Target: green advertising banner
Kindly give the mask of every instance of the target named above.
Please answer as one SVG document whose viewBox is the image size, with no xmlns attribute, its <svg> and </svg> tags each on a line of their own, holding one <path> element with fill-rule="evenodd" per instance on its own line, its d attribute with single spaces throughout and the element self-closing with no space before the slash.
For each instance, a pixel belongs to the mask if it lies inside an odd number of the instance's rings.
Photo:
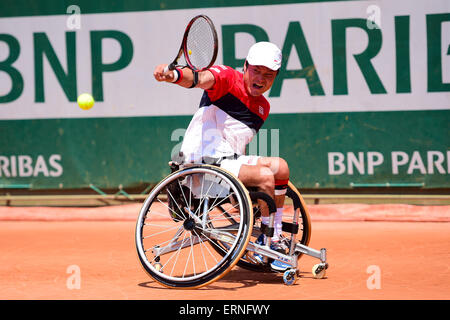
<svg viewBox="0 0 450 320">
<path fill-rule="evenodd" d="M 187 90 L 171 84 L 155 82 L 151 73 L 157 64 L 170 62 L 178 48 L 186 24 L 195 14 L 207 14 L 215 23 L 219 38 L 219 54 L 216 62 L 241 70 L 249 47 L 257 41 L 273 41 L 283 50 L 283 64 L 272 88 L 266 95 L 271 105 L 271 114 L 258 135 L 248 146 L 248 153 L 284 157 L 289 163 L 292 181 L 301 188 L 350 188 L 360 186 L 415 186 L 425 188 L 449 188 L 450 152 L 450 2 L 445 0 L 425 1 L 229 1 L 226 5 L 221 1 L 125 1 L 121 2 L 61 1 L 5 1 L 0 4 L 0 183 L 1 187 L 30 186 L 35 189 L 84 188 L 92 184 L 102 188 L 133 187 L 157 182 L 170 172 L 167 163 L 180 144 L 191 117 L 198 107 L 202 93 L 200 89 Z M 97 101 L 92 109 L 84 110 L 78 107 L 76 99 L 83 92 L 91 93 Z"/>
</svg>

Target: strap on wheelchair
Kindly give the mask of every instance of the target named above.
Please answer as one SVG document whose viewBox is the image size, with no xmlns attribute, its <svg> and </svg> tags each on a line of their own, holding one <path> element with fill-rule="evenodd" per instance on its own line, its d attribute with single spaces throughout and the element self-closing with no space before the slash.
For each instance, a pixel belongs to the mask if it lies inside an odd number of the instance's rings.
<svg viewBox="0 0 450 320">
<path fill-rule="evenodd" d="M 274 233 L 274 229 L 273 227 L 271 228 L 267 225 L 261 223 L 261 226 L 260 231 L 265 235 L 268 237 L 273 237 Z"/>
<path fill-rule="evenodd" d="M 299 226 L 298 224 L 290 223 L 286 222 L 282 222 L 282 231 L 287 232 L 293 234 L 298 234 Z M 273 237 L 274 233 L 274 228 L 271 228 L 267 225 L 263 224 L 261 224 L 260 232 L 269 237 Z"/>
<path fill-rule="evenodd" d="M 299 225 L 298 224 L 285 222 L 283 220 L 282 225 L 282 231 L 287 232 L 293 234 L 298 234 L 299 229 Z"/>
<path fill-rule="evenodd" d="M 285 222 L 282 222 L 282 231 L 287 232 L 293 234 L 298 234 L 299 229 L 299 225 L 297 224 Z M 262 224 L 261 225 L 260 231 L 265 235 L 269 237 L 273 237 L 274 233 L 274 228 L 270 228 L 268 225 Z"/>
</svg>

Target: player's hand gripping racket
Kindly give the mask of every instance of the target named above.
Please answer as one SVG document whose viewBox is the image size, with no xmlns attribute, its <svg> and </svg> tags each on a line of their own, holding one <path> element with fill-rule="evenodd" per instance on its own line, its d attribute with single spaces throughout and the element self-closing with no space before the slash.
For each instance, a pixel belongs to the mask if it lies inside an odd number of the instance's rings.
<svg viewBox="0 0 450 320">
<path fill-rule="evenodd" d="M 179 65 L 178 61 L 183 55 L 187 66 L 194 71 L 202 71 L 207 69 L 213 65 L 217 56 L 218 48 L 218 43 L 216 30 L 210 18 L 205 15 L 198 15 L 191 20 L 187 26 L 184 34 L 181 46 L 177 55 L 173 62 L 164 68 L 164 73 L 166 73 L 170 70 L 173 70 L 177 67 L 183 67 L 186 65 Z"/>
</svg>

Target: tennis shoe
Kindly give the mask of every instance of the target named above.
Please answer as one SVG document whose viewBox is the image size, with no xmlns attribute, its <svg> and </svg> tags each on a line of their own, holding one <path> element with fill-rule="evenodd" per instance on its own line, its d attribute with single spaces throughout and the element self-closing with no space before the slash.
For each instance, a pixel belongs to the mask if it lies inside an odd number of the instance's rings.
<svg viewBox="0 0 450 320">
<path fill-rule="evenodd" d="M 283 272 L 290 268 L 290 265 L 287 264 L 277 260 L 274 260 L 270 265 L 272 270 L 279 272 Z"/>
<path fill-rule="evenodd" d="M 277 260 L 273 260 L 270 264 L 271 269 L 278 272 L 282 272 L 287 270 L 287 269 L 291 267 L 287 264 Z M 270 246 L 270 249 L 280 252 L 285 253 L 285 251 L 281 248 L 277 242 L 272 242 Z M 254 242 L 259 245 L 264 245 L 265 243 L 265 238 L 263 234 L 262 234 L 257 238 L 258 239 Z M 259 254 L 254 254 L 254 256 L 255 260 L 262 264 L 264 263 L 264 259 L 263 255 Z"/>
<path fill-rule="evenodd" d="M 255 244 L 262 245 L 264 245 L 265 241 L 264 234 L 261 234 L 257 239 L 255 242 Z M 254 257 L 254 259 L 259 262 L 257 263 L 263 264 L 264 262 L 264 257 L 260 254 L 256 254 L 255 252 Z"/>
</svg>

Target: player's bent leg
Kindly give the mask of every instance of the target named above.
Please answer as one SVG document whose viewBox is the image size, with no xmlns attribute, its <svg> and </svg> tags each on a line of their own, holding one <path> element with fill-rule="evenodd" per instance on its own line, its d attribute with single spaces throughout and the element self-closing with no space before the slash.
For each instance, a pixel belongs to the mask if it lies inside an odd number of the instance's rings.
<svg viewBox="0 0 450 320">
<path fill-rule="evenodd" d="M 260 157 L 258 160 L 258 164 L 268 168 L 272 171 L 274 178 L 274 198 L 277 209 L 274 219 L 274 235 L 272 238 L 271 248 L 275 250 L 279 247 L 279 241 L 281 240 L 282 228 L 283 210 L 286 192 L 289 180 L 289 168 L 287 163 L 284 159 L 277 157 Z M 273 261 L 271 264 L 271 268 L 276 271 L 280 271 L 281 272 L 289 268 L 288 264 L 278 261 Z"/>
<path fill-rule="evenodd" d="M 288 187 L 289 177 L 289 168 L 287 162 L 283 158 L 275 157 L 260 157 L 257 163 L 262 166 L 268 167 L 272 172 L 274 176 L 274 198 L 277 209 L 277 213 L 275 215 L 275 240 L 277 240 L 279 235 L 281 232 L 283 209 L 285 198 L 286 191 Z"/>
<path fill-rule="evenodd" d="M 273 174 L 271 170 L 266 166 L 260 165 L 242 165 L 240 168 L 238 177 L 241 182 L 246 186 L 251 187 L 257 187 L 261 191 L 266 193 L 272 197 L 274 197 L 274 193 L 275 179 Z"/>
</svg>

